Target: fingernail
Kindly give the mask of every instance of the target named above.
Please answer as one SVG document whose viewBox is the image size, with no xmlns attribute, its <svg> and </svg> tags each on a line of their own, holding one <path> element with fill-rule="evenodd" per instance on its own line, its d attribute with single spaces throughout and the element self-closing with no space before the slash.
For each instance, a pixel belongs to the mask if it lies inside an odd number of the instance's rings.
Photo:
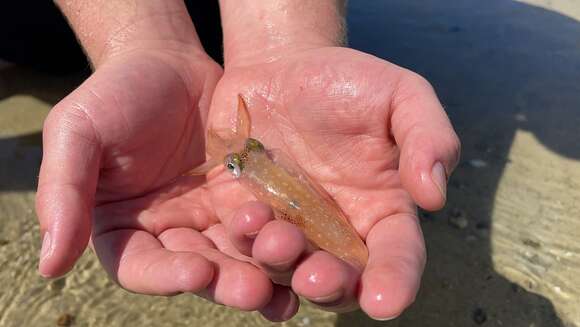
<svg viewBox="0 0 580 327">
<path fill-rule="evenodd" d="M 310 300 L 314 302 L 323 304 L 325 303 L 337 301 L 339 299 L 343 296 L 343 291 L 344 290 L 340 289 L 339 290 L 331 294 L 324 296 L 311 298 Z"/>
<path fill-rule="evenodd" d="M 392 320 L 398 317 L 399 316 L 391 316 L 393 317 L 380 318 L 374 317 L 370 317 L 373 319 L 379 321 L 387 321 Z"/>
<path fill-rule="evenodd" d="M 251 239 L 255 239 L 257 236 L 259 232 L 260 231 L 255 231 L 253 232 L 249 232 L 244 234 L 247 238 Z"/>
<path fill-rule="evenodd" d="M 51 243 L 52 241 L 51 236 L 49 232 L 45 232 L 43 238 L 40 255 L 40 261 L 41 265 L 42 263 L 51 253 L 51 248 L 52 244 Z"/>
<path fill-rule="evenodd" d="M 433 166 L 431 174 L 432 181 L 433 181 L 439 190 L 444 200 L 445 198 L 446 200 L 446 194 L 447 178 L 444 166 L 439 162 L 436 162 Z"/>
</svg>

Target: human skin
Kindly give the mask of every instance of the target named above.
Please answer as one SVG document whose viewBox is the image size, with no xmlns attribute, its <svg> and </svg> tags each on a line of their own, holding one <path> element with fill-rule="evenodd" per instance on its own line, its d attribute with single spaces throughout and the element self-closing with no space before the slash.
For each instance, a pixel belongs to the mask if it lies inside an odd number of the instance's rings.
<svg viewBox="0 0 580 327">
<path fill-rule="evenodd" d="M 58 1 L 96 69 L 93 75 L 52 110 L 44 125 L 44 153 L 37 196 L 37 210 L 44 240 L 39 270 L 45 277 L 56 277 L 68 271 L 85 248 L 91 234 L 93 247 L 108 274 L 126 289 L 139 293 L 169 295 L 184 292 L 196 293 L 218 303 L 246 310 L 259 310 L 270 320 L 288 320 L 298 309 L 297 293 L 333 311 L 350 310 L 359 306 L 375 319 L 394 318 L 412 302 L 418 288 L 426 254 L 413 202 L 432 210 L 444 205 L 446 180 L 457 160 L 460 145 L 430 85 L 415 74 L 368 55 L 336 46 L 342 40 L 340 4 L 330 1 L 220 1 L 224 30 L 225 73 L 212 95 L 222 70 L 204 54 L 183 4 L 177 1 Z M 179 176 L 204 160 L 203 135 L 208 125 L 227 127 L 239 92 L 247 97 L 254 128 L 251 134 L 267 145 L 283 149 L 334 196 L 367 243 L 371 255 L 368 266 L 362 274 L 324 252 L 307 253 L 304 235 L 290 224 L 272 220 L 272 212 L 262 204 L 247 201 L 252 197 L 226 174 L 209 174 L 208 179 Z M 272 285 L 270 278 L 285 285 Z"/>
<path fill-rule="evenodd" d="M 369 263 L 362 273 L 323 251 L 311 252 L 301 232 L 294 226 L 281 221 L 241 219 L 231 223 L 230 236 L 238 250 L 254 259 L 274 280 L 291 285 L 294 292 L 330 311 L 348 311 L 359 307 L 375 319 L 393 319 L 412 303 L 418 290 L 426 258 L 424 243 L 417 217 L 415 203 L 428 210 L 439 210 L 445 203 L 447 178 L 453 170 L 459 157 L 460 143 L 432 88 L 427 81 L 414 73 L 367 54 L 341 47 L 343 36 L 342 20 L 343 2 L 334 0 L 312 1 L 281 0 L 264 2 L 247 0 L 220 0 L 224 37 L 225 71 L 215 90 L 209 117 L 216 129 L 228 127 L 235 112 L 236 94 L 241 92 L 248 101 L 253 127 L 252 136 L 270 147 L 281 149 L 325 187 L 343 209 L 369 248 Z"/>
<path fill-rule="evenodd" d="M 256 310 L 268 307 L 275 289 L 266 275 L 252 264 L 232 258 L 216 247 L 226 239 L 223 227 L 208 196 L 204 178 L 178 178 L 181 174 L 204 159 L 204 135 L 209 105 L 213 90 L 223 71 L 203 51 L 182 1 L 59 1 L 59 5 L 69 20 L 96 70 L 81 86 L 56 105 L 46 119 L 43 130 L 43 159 L 41 167 L 36 203 L 43 241 L 38 271 L 44 276 L 52 279 L 70 270 L 91 239 L 92 247 L 108 274 L 125 289 L 144 294 L 169 295 L 186 292 L 195 293 L 222 304 L 246 310 Z M 289 293 L 285 290 L 275 292 L 277 296 Z"/>
</svg>

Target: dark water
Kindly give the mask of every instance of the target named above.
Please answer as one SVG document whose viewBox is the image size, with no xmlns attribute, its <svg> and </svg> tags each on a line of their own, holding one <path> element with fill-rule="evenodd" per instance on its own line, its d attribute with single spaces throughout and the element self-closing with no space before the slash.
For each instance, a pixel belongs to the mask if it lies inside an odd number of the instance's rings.
<svg viewBox="0 0 580 327">
<path fill-rule="evenodd" d="M 429 260 L 422 291 L 412 309 L 398 320 L 398 326 L 468 326 L 476 324 L 474 316 L 485 312 L 488 325 L 496 326 L 501 323 L 507 326 L 560 326 L 564 324 L 556 315 L 553 304 L 546 298 L 522 289 L 495 272 L 491 259 L 490 241 L 469 245 L 440 224 L 451 207 L 467 209 L 481 226 L 493 226 L 492 215 L 498 183 L 509 161 L 508 154 L 516 133 L 520 131 L 528 132 L 551 151 L 574 160 L 580 160 L 580 21 L 556 12 L 512 0 L 408 1 L 349 1 L 349 38 L 350 46 L 375 55 L 421 74 L 433 84 L 463 143 L 463 163 L 451 180 L 447 209 L 424 220 L 424 231 L 428 246 Z M 337 325 L 380 325 L 364 319 L 361 314 L 342 315 Z M 490 163 L 491 168 L 475 171 L 466 162 L 474 157 Z M 529 178 L 539 178 L 545 173 L 535 172 Z"/>
<path fill-rule="evenodd" d="M 577 128 L 580 124 L 580 22 L 558 13 L 512 0 L 493 0 L 487 1 L 465 0 L 442 3 L 438 1 L 351 1 L 348 16 L 350 46 L 371 53 L 419 73 L 432 82 L 448 112 L 461 131 L 484 125 L 497 131 L 499 138 L 510 138 L 511 131 L 520 128 L 532 131 L 541 142 L 564 156 L 580 159 Z M 506 123 L 503 118 L 519 113 L 526 114 L 526 124 Z"/>
</svg>

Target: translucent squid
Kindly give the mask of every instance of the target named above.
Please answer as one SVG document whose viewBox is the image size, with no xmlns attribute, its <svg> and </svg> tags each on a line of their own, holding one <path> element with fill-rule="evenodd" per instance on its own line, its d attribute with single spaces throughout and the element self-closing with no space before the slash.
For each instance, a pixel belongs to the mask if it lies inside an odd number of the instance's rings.
<svg viewBox="0 0 580 327">
<path fill-rule="evenodd" d="M 203 175 L 222 163 L 231 174 L 255 195 L 257 199 L 269 205 L 273 210 L 277 219 L 282 219 L 299 227 L 305 234 L 308 240 L 316 246 L 357 267 L 362 270 L 365 266 L 368 259 L 368 249 L 341 209 L 328 193 L 304 171 L 285 157 L 280 151 L 267 149 L 260 141 L 250 137 L 251 125 L 250 116 L 244 99 L 239 94 L 238 101 L 236 129 L 229 132 L 229 137 L 223 138 L 212 128 L 208 129 L 206 150 L 210 157 L 210 160 L 188 172 L 189 175 Z"/>
</svg>

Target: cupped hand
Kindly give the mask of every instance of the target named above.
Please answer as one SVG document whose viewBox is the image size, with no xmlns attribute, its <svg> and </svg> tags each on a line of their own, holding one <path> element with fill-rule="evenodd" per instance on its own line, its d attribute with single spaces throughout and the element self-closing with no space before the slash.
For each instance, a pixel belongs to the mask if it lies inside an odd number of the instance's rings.
<svg viewBox="0 0 580 327">
<path fill-rule="evenodd" d="M 232 250 L 219 215 L 231 215 L 236 204 L 229 204 L 229 194 L 215 197 L 208 192 L 213 186 L 206 184 L 204 177 L 181 177 L 184 172 L 205 160 L 204 137 L 208 110 L 213 90 L 222 72 L 220 67 L 199 51 L 180 51 L 155 48 L 125 51 L 103 61 L 92 76 L 77 89 L 55 106 L 46 120 L 43 131 L 44 152 L 37 195 L 37 208 L 43 240 L 39 270 L 45 277 L 57 277 L 67 272 L 82 253 L 90 240 L 93 248 L 102 264 L 112 278 L 127 290 L 145 294 L 170 295 L 185 292 L 197 293 L 218 303 L 247 310 L 264 308 L 276 311 L 278 301 L 296 301 L 295 295 L 273 286 L 267 276 L 252 264 L 235 258 L 237 252 Z"/>
<path fill-rule="evenodd" d="M 425 248 L 415 204 L 429 210 L 439 209 L 445 204 L 447 179 L 458 162 L 460 143 L 430 84 L 416 74 L 380 59 L 351 49 L 330 47 L 306 49 L 270 56 L 267 61 L 226 62 L 226 70 L 215 90 L 209 119 L 216 129 L 231 128 L 235 113 L 237 94 L 241 93 L 247 101 L 253 127 L 251 134 L 268 148 L 279 148 L 294 160 L 328 191 L 342 208 L 368 247 L 370 256 L 367 267 L 361 272 L 323 251 L 311 251 L 302 233 L 290 223 L 272 220 L 272 213 L 262 206 L 254 203 L 243 208 L 227 225 L 231 242 L 240 253 L 251 257 L 278 283 L 291 286 L 292 291 L 329 310 L 344 311 L 359 307 L 375 319 L 389 319 L 397 316 L 412 303 L 419 288 L 426 257 Z M 243 194 L 238 185 L 224 184 L 229 194 Z M 278 306 L 288 308 L 294 305 L 288 296 L 288 301 L 280 300 Z M 266 316 L 277 314 L 266 310 Z"/>
</svg>

